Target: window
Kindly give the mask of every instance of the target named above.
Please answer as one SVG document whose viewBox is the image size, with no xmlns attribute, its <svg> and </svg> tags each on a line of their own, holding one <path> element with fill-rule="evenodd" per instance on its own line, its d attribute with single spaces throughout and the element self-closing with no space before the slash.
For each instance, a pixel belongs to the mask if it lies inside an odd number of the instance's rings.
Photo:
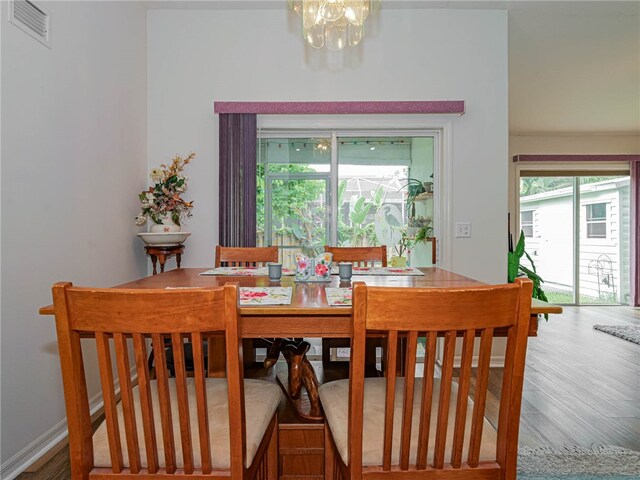
<svg viewBox="0 0 640 480">
<path fill-rule="evenodd" d="M 280 138 L 264 139 L 260 144 L 260 162 L 257 169 L 256 217 L 257 221 L 257 245 L 278 245 L 283 256 L 282 260 L 286 267 L 292 266 L 295 253 L 318 254 L 325 244 L 330 244 L 331 233 L 329 217 L 330 207 L 330 150 L 325 147 L 327 139 L 302 138 L 293 140 Z"/>
<path fill-rule="evenodd" d="M 392 256 L 404 231 L 408 237 L 433 237 L 433 193 L 424 194 L 424 200 L 414 205 L 408 201 L 409 185 L 421 192 L 427 192 L 424 183 L 432 183 L 434 176 L 434 137 L 429 135 L 419 136 L 351 136 L 328 132 L 317 137 L 297 136 L 295 132 L 266 133 L 258 140 L 257 197 L 257 245 L 276 245 L 280 247 L 282 264 L 292 266 L 296 253 L 315 255 L 323 251 L 325 245 L 364 247 L 384 244 L 388 246 L 388 253 Z M 423 265 L 430 254 L 430 243 L 418 240 L 411 251 L 413 266 Z"/>
<path fill-rule="evenodd" d="M 617 172 L 577 170 L 573 172 L 560 170 L 556 174 L 546 163 L 539 171 L 526 170 L 520 171 L 520 217 L 522 228 L 526 233 L 527 225 L 534 222 L 535 236 L 526 239 L 525 249 L 535 264 L 537 274 L 544 280 L 543 288 L 550 303 L 586 305 L 593 304 L 624 304 L 629 302 L 631 278 L 630 258 L 631 212 L 630 177 L 623 171 Z"/>
<path fill-rule="evenodd" d="M 520 217 L 520 223 L 521 229 L 524 233 L 524 236 L 529 238 L 533 236 L 533 230 L 534 232 L 533 223 L 533 217 L 534 211 L 530 210 L 528 211 L 522 211 Z"/>
<path fill-rule="evenodd" d="M 606 238 L 606 209 L 607 203 L 596 203 L 592 204 L 586 205 L 587 238 Z"/>
</svg>

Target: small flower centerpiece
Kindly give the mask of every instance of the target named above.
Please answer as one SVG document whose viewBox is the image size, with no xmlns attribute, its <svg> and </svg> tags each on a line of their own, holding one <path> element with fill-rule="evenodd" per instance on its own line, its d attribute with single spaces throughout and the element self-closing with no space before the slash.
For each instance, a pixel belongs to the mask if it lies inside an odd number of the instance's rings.
<svg viewBox="0 0 640 480">
<path fill-rule="evenodd" d="M 192 217 L 193 201 L 185 201 L 181 196 L 187 189 L 188 177 L 183 174 L 184 168 L 195 158 L 196 154 L 191 152 L 185 159 L 177 154 L 169 165 L 161 164 L 159 168 L 154 168 L 150 175 L 154 184 L 139 194 L 139 199 L 141 203 L 141 210 L 135 219 L 136 225 L 144 225 L 149 219 L 155 224 L 151 226 L 150 232 L 166 232 L 179 231 L 183 219 Z"/>
</svg>

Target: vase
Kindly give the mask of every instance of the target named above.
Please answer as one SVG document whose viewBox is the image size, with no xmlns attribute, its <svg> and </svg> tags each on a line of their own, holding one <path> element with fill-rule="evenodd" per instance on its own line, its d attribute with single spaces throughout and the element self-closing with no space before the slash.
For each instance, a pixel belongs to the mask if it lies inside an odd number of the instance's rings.
<svg viewBox="0 0 640 480">
<path fill-rule="evenodd" d="M 150 229 L 150 233 L 171 233 L 180 231 L 181 227 L 174 222 L 170 215 L 166 215 L 161 218 L 162 223 L 155 223 L 151 225 Z"/>
<path fill-rule="evenodd" d="M 393 267 L 406 267 L 407 265 L 407 261 L 406 257 L 396 256 L 392 256 L 390 260 L 390 266 Z"/>
</svg>

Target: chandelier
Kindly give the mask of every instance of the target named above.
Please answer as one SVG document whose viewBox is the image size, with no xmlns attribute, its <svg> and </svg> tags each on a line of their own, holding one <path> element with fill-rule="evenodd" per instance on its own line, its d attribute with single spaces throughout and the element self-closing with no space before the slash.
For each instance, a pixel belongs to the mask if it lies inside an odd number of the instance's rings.
<svg viewBox="0 0 640 480">
<path fill-rule="evenodd" d="M 290 8 L 302 17 L 303 31 L 303 36 L 311 47 L 319 49 L 325 46 L 330 50 L 342 50 L 346 45 L 355 46 L 360 43 L 364 35 L 364 21 L 370 15 L 376 14 L 380 7 L 381 0 L 289 0 Z"/>
</svg>

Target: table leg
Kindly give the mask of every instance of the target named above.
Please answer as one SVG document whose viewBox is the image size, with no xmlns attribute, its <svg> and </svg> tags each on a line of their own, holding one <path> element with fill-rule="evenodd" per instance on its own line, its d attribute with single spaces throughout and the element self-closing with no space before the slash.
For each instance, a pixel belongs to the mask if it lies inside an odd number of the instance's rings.
<svg viewBox="0 0 640 480">
<path fill-rule="evenodd" d="M 208 367 L 207 371 L 208 377 L 213 377 L 222 378 L 226 377 L 226 371 L 225 367 L 226 363 L 226 350 L 224 337 L 218 336 L 211 336 L 208 340 Z"/>
<path fill-rule="evenodd" d="M 161 273 L 164 273 L 164 268 L 166 260 L 166 256 L 163 254 L 158 255 L 158 257 L 159 260 Z"/>
<path fill-rule="evenodd" d="M 177 268 L 180 268 L 181 262 L 181 254 L 177 252 L 176 257 Z"/>
<path fill-rule="evenodd" d="M 536 314 L 532 314 L 530 318 L 529 335 L 530 336 L 537 336 L 538 326 L 538 315 Z"/>
<path fill-rule="evenodd" d="M 157 264 L 157 258 L 155 255 L 151 254 L 150 255 L 151 259 L 153 268 L 153 275 L 156 275 L 157 273 L 156 262 Z"/>
<path fill-rule="evenodd" d="M 245 367 L 251 367 L 256 361 L 256 356 L 255 352 L 253 339 L 242 339 L 243 347 L 243 361 Z"/>
</svg>

